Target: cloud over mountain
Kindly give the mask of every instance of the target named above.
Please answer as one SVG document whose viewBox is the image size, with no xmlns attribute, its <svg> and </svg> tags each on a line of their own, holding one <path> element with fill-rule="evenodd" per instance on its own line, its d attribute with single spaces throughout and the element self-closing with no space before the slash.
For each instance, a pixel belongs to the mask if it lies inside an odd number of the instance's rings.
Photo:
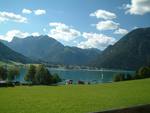
<svg viewBox="0 0 150 113">
<path fill-rule="evenodd" d="M 85 38 L 86 41 L 83 41 L 78 44 L 78 47 L 83 48 L 97 48 L 102 50 L 106 48 L 108 45 L 113 44 L 116 42 L 116 39 L 105 35 L 104 34 L 90 33 L 85 32 L 81 35 Z"/>
<path fill-rule="evenodd" d="M 0 35 L 0 39 L 10 41 L 14 38 L 12 37 L 16 37 L 14 36 L 24 38 L 31 35 L 33 36 L 37 36 L 41 35 L 37 32 L 30 33 L 21 31 L 16 29 L 14 29 L 9 31 L 4 35 Z"/>
<path fill-rule="evenodd" d="M 118 28 L 120 29 L 115 30 L 114 34 L 117 34 L 124 35 L 128 33 L 128 30 L 122 28 Z"/>
<path fill-rule="evenodd" d="M 79 31 L 75 29 L 71 27 L 73 26 L 69 26 L 63 23 L 57 22 L 53 22 L 48 24 L 50 25 L 48 26 L 52 27 L 52 28 L 49 33 L 49 36 L 54 38 L 58 40 L 65 41 L 67 42 L 73 40 L 81 35 L 80 31 Z"/>
</svg>

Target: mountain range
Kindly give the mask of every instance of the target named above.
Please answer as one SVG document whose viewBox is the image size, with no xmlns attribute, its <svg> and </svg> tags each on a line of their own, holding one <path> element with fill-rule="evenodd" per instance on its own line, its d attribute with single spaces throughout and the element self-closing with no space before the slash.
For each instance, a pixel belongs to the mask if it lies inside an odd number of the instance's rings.
<svg viewBox="0 0 150 113">
<path fill-rule="evenodd" d="M 12 50 L 1 42 L 0 43 L 0 61 L 12 61 L 24 63 L 28 63 L 32 62 L 32 60 L 24 56 L 23 55 L 16 52 Z"/>
<path fill-rule="evenodd" d="M 142 66 L 150 65 L 150 27 L 148 28 L 139 28 L 134 30 L 130 32 L 124 36 L 118 41 L 113 45 L 108 46 L 104 51 L 101 51 L 97 49 L 82 49 L 77 47 L 73 47 L 65 46 L 56 40 L 46 35 L 36 36 L 37 37 L 31 36 L 24 38 L 16 37 L 15 36 L 11 42 L 3 41 L 1 39 L 0 48 L 0 60 L 10 60 L 22 62 L 26 62 L 30 61 L 29 58 L 50 63 L 69 65 L 88 65 L 97 67 L 101 68 L 114 69 L 121 69 L 134 70 L 139 68 Z"/>
<path fill-rule="evenodd" d="M 42 35 L 40 36 L 31 36 L 24 38 L 16 37 L 15 36 L 11 42 L 3 41 L 4 45 L 5 44 L 12 49 L 17 52 L 33 59 L 38 59 L 38 60 L 50 63 L 64 64 L 67 65 L 85 65 L 89 63 L 95 59 L 101 52 L 100 50 L 96 49 L 81 49 L 81 48 L 65 46 L 53 38 L 50 37 L 46 35 Z"/>
<path fill-rule="evenodd" d="M 117 69 L 132 69 L 132 70 L 140 68 L 141 66 L 145 66 L 150 65 L 150 28 L 139 28 L 132 31 L 123 37 L 117 42 L 115 44 L 108 47 L 103 51 L 101 55 L 99 55 L 97 59 L 93 62 L 91 62 L 92 66 L 96 66 L 100 68 Z"/>
</svg>

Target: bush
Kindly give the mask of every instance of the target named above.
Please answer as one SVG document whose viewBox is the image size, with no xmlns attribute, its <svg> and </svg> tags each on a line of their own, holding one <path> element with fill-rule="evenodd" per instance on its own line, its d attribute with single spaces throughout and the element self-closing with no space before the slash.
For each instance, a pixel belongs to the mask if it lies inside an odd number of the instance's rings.
<svg viewBox="0 0 150 113">
<path fill-rule="evenodd" d="M 57 75 L 59 74 L 54 73 L 56 74 L 53 74 L 53 78 L 52 81 L 54 84 L 62 81 L 61 78 Z"/>
<path fill-rule="evenodd" d="M 16 79 L 16 78 L 19 74 L 19 69 L 16 67 L 12 67 L 8 69 L 8 75 L 7 76 L 9 77 L 7 77 L 9 81 L 12 81 Z"/>
<path fill-rule="evenodd" d="M 132 80 L 133 79 L 132 75 L 128 74 L 126 74 L 125 79 L 126 80 Z"/>
<path fill-rule="evenodd" d="M 52 76 L 48 69 L 43 65 L 40 65 L 36 67 L 32 65 L 30 65 L 30 66 L 27 73 L 25 77 L 25 80 L 29 82 L 28 83 L 32 84 L 43 85 L 47 85 L 54 84 L 60 82 L 61 82 L 61 80 L 59 76 L 57 75 L 59 74 L 55 74 Z"/>
<path fill-rule="evenodd" d="M 39 65 L 37 68 L 36 72 L 35 77 L 36 84 L 39 84 L 48 85 L 52 83 L 52 77 L 49 71 L 48 72 L 48 68 L 47 70 L 43 65 Z"/>
<path fill-rule="evenodd" d="M 113 81 L 116 82 L 125 80 L 125 74 L 123 73 L 118 73 L 114 76 Z"/>
<path fill-rule="evenodd" d="M 16 85 L 11 82 L 6 82 L 4 83 L 0 83 L 0 87 L 14 87 Z"/>
<path fill-rule="evenodd" d="M 6 80 L 7 78 L 7 69 L 2 66 L 0 66 L 0 80 Z"/>
<path fill-rule="evenodd" d="M 28 68 L 27 74 L 26 74 L 24 79 L 32 84 L 36 83 L 35 82 L 35 78 L 36 70 L 36 66 L 32 65 L 30 65 L 29 70 Z"/>
<path fill-rule="evenodd" d="M 117 82 L 118 81 L 130 80 L 137 79 L 150 78 L 150 67 L 147 66 L 143 66 L 145 67 L 142 67 L 138 70 L 136 72 L 134 76 L 130 75 L 131 74 L 126 74 L 126 75 L 122 73 L 119 73 L 115 75 L 113 81 Z"/>
<path fill-rule="evenodd" d="M 145 67 L 141 67 L 136 73 L 135 75 L 135 79 L 139 79 L 148 78 L 150 77 L 150 67 L 146 66 Z"/>
</svg>

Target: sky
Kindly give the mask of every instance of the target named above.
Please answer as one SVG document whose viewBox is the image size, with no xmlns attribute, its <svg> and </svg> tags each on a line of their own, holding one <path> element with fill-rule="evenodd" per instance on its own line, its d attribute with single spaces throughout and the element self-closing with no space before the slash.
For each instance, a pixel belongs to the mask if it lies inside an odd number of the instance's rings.
<svg viewBox="0 0 150 113">
<path fill-rule="evenodd" d="M 76 46 L 82 48 L 97 48 L 103 51 L 108 45 L 113 44 L 126 34 L 132 30 L 137 28 L 150 27 L 150 0 L 0 0 L 0 39 L 10 41 L 16 36 L 22 38 L 32 35 L 36 37 L 40 35 L 47 35 L 54 38 L 62 43 L 62 44 L 70 46 Z"/>
</svg>

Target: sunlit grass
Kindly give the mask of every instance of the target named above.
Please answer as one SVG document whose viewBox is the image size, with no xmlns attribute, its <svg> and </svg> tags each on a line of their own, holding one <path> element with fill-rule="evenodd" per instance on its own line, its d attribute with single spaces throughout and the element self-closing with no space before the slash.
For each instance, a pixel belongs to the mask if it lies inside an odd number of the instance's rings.
<svg viewBox="0 0 150 113">
<path fill-rule="evenodd" d="M 67 85 L 61 86 L 33 86 L 25 87 L 25 86 L 10 88 L 0 88 L 0 113 L 84 113 L 94 111 L 99 111 L 113 108 L 117 108 L 130 106 L 142 104 L 150 103 L 150 79 L 146 79 L 142 80 L 137 80 L 125 82 L 112 83 L 95 85 L 77 85 L 65 86 Z"/>
</svg>

